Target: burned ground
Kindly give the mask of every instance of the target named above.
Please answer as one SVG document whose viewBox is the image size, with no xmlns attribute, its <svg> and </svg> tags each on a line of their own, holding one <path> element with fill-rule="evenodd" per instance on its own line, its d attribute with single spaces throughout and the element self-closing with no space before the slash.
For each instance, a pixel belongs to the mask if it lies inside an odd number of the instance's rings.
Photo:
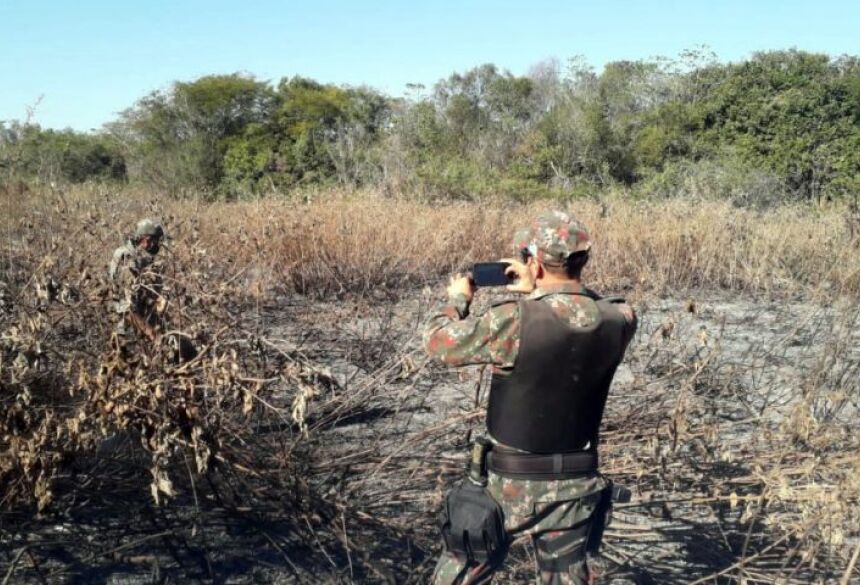
<svg viewBox="0 0 860 585">
<path fill-rule="evenodd" d="M 480 430 L 484 387 L 479 367 L 452 373 L 425 361 L 420 350 L 420 327 L 430 302 L 427 292 L 418 291 L 398 303 L 365 301 L 313 302 L 297 296 L 282 297 L 241 316 L 248 337 L 278 353 L 298 357 L 319 369 L 319 381 L 308 401 L 303 432 L 296 423 L 288 387 L 272 393 L 274 418 L 250 432 L 261 444 L 286 446 L 301 463 L 301 478 L 252 478 L 224 463 L 203 478 L 176 476 L 177 496 L 157 507 L 148 495 L 147 457 L 132 441 L 94 463 L 81 462 L 83 479 L 73 479 L 73 464 L 54 488 L 69 510 L 35 519 L 12 513 L 4 514 L 5 564 L 16 580 L 123 583 L 196 580 L 223 582 L 425 582 L 437 547 L 433 523 L 444 489 L 458 478 L 465 463 L 466 437 Z M 739 563 L 723 581 L 736 580 L 743 574 L 764 583 L 782 573 L 791 582 L 836 579 L 842 566 L 834 537 L 852 526 L 850 506 L 824 496 L 853 478 L 848 454 L 823 457 L 813 429 L 797 419 L 799 409 L 844 430 L 841 441 L 857 440 L 850 433 L 857 409 L 856 395 L 836 404 L 822 377 L 851 377 L 857 362 L 854 333 L 841 308 L 696 296 L 696 300 L 665 299 L 641 304 L 642 325 L 612 389 L 604 435 L 604 465 L 607 475 L 634 490 L 634 502 L 619 506 L 607 538 L 606 555 L 626 571 L 648 576 L 655 583 L 686 583 Z M 530 550 L 525 545 L 515 549 L 508 580 L 528 579 Z M 65 502 L 66 498 L 86 493 L 86 501 Z M 842 533 L 848 545 L 857 534 Z"/>
</svg>

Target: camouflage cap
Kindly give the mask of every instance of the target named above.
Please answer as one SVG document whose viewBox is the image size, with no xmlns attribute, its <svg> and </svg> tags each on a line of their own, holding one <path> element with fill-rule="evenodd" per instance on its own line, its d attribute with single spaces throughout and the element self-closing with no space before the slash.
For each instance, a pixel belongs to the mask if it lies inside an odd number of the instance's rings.
<svg viewBox="0 0 860 585">
<path fill-rule="evenodd" d="M 137 237 L 148 236 L 160 238 L 164 236 L 164 231 L 160 222 L 150 218 L 146 218 L 139 221 L 136 225 L 134 235 Z"/>
<path fill-rule="evenodd" d="M 531 225 L 516 232 L 513 243 L 516 254 L 525 249 L 543 263 L 551 265 L 560 265 L 573 253 L 590 250 L 591 244 L 590 237 L 584 225 L 571 215 L 560 211 L 548 211 L 540 214 L 532 221 Z"/>
</svg>

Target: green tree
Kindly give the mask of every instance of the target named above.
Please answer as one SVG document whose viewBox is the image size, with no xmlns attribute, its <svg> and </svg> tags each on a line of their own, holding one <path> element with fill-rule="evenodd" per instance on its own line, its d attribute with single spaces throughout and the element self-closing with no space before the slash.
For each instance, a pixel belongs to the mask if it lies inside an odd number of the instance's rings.
<svg viewBox="0 0 860 585">
<path fill-rule="evenodd" d="M 389 102 L 378 93 L 365 89 L 351 89 L 322 84 L 300 77 L 280 80 L 277 90 L 278 103 L 274 116 L 274 125 L 278 136 L 277 159 L 278 182 L 286 185 L 320 182 L 336 179 L 345 182 L 361 181 L 361 167 L 367 164 L 367 156 L 379 137 L 379 130 L 389 114 Z"/>
<path fill-rule="evenodd" d="M 126 177 L 126 165 L 118 145 L 107 136 L 76 132 L 69 129 L 60 131 L 40 128 L 37 124 L 17 123 L 0 124 L 0 166 L 8 178 L 15 175 L 22 179 L 38 181 L 44 183 L 80 183 L 92 180 L 103 180 L 124 181 Z"/>
<path fill-rule="evenodd" d="M 860 165 L 860 153 L 854 147 L 859 132 L 857 91 L 859 75 L 856 63 L 833 62 L 825 55 L 790 50 L 756 54 L 747 62 L 714 68 L 709 74 L 719 80 L 702 100 L 704 124 L 697 141 L 710 148 L 731 147 L 747 163 L 770 170 L 784 178 L 788 189 L 808 198 L 821 198 L 837 178 L 857 176 Z"/>
<path fill-rule="evenodd" d="M 183 189 L 200 189 L 213 190 L 218 187 L 224 176 L 224 157 L 229 147 L 252 124 L 265 124 L 270 120 L 275 96 L 269 85 L 246 76 L 235 74 L 203 77 L 191 82 L 177 82 L 167 91 L 153 93 L 143 98 L 132 108 L 123 113 L 118 123 L 112 125 L 111 130 L 127 148 L 131 176 L 172 192 L 177 192 Z"/>
</svg>

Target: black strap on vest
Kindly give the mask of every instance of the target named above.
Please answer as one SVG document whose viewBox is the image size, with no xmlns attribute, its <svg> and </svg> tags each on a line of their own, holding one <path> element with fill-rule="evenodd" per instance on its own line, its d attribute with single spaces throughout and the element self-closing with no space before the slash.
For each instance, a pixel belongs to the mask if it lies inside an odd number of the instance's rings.
<svg viewBox="0 0 860 585">
<path fill-rule="evenodd" d="M 519 351 L 514 367 L 509 373 L 495 373 L 492 380 L 487 419 L 489 433 L 497 442 L 531 453 L 560 453 L 596 449 L 599 429 L 610 384 L 626 347 L 626 321 L 615 305 L 616 299 L 602 299 L 594 301 L 599 311 L 599 318 L 589 327 L 573 327 L 558 318 L 549 304 L 537 299 L 520 301 L 521 331 Z M 584 296 L 594 297 L 587 293 L 578 293 Z"/>
</svg>

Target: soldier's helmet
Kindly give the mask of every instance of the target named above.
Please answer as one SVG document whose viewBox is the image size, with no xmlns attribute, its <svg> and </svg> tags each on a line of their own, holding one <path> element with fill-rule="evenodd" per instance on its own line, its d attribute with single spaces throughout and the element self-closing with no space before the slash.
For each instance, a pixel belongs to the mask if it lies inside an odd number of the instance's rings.
<svg viewBox="0 0 860 585">
<path fill-rule="evenodd" d="M 163 227 L 160 222 L 150 218 L 146 218 L 139 221 L 136 225 L 135 231 L 134 233 L 135 237 L 149 236 L 151 237 L 162 238 L 164 235 Z"/>
<path fill-rule="evenodd" d="M 535 218 L 528 227 L 518 230 L 515 235 L 513 243 L 515 253 L 534 256 L 540 261 L 548 265 L 562 265 L 572 253 L 589 251 L 591 247 L 591 241 L 586 227 L 572 215 L 561 211 L 548 211 L 542 213 Z"/>
</svg>

